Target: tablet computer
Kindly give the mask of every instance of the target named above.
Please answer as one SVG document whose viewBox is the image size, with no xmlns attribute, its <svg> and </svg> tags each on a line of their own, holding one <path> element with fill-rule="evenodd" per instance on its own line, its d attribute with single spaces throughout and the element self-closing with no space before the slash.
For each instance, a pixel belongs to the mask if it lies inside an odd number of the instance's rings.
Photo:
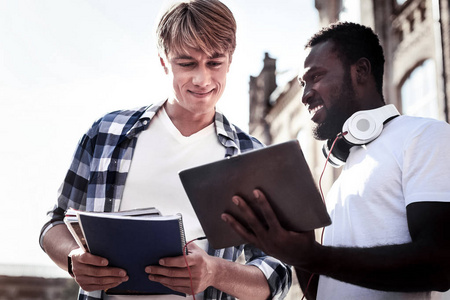
<svg viewBox="0 0 450 300">
<path fill-rule="evenodd" d="M 281 225 L 286 229 L 296 231 L 307 231 L 330 225 L 331 221 L 297 139 L 251 151 L 210 163 L 180 171 L 179 176 L 189 199 L 211 246 L 216 249 L 239 245 L 245 243 L 239 235 L 225 222 L 220 218 L 223 212 L 229 213 L 242 223 L 246 224 L 238 209 L 231 200 L 234 195 L 238 195 L 246 199 L 253 197 L 252 193 L 255 188 L 263 190 Z"/>
</svg>

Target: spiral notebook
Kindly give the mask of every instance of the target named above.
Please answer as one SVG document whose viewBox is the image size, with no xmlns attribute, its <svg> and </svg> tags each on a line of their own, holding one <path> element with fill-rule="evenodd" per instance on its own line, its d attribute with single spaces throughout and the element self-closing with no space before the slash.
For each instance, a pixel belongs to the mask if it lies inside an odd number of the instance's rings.
<svg viewBox="0 0 450 300">
<path fill-rule="evenodd" d="M 79 247 L 85 251 L 89 253 L 89 250 L 81 227 L 79 221 L 78 214 L 82 211 L 71 208 L 69 208 L 65 213 L 64 221 L 68 229 L 72 235 Z M 122 211 L 114 212 L 99 212 L 95 214 L 115 215 L 122 216 L 128 216 L 137 217 L 135 216 L 144 217 L 149 217 L 159 215 L 161 215 L 160 211 L 154 207 L 150 207 L 146 208 L 141 208 Z"/>
<path fill-rule="evenodd" d="M 218 249 L 245 243 L 232 228 L 221 219 L 221 213 L 226 212 L 231 214 L 242 223 L 246 224 L 238 209 L 231 200 L 234 195 L 240 195 L 247 199 L 252 197 L 252 192 L 256 187 L 265 193 L 282 226 L 288 230 L 301 231 L 306 231 L 330 225 L 331 221 L 306 161 L 298 141 L 294 140 L 274 145 L 196 167 L 180 171 L 179 176 L 208 240 L 214 249 Z"/>
<path fill-rule="evenodd" d="M 186 295 L 170 289 L 157 282 L 150 281 L 144 267 L 151 265 L 158 265 L 159 258 L 182 256 L 185 243 L 185 238 L 182 218 L 180 214 L 169 216 L 148 216 L 144 217 L 134 216 L 120 216 L 108 213 L 77 212 L 79 221 L 90 253 L 107 258 L 110 266 L 126 269 L 129 280 L 107 291 L 107 294 L 121 294 L 144 295 L 167 294 Z"/>
</svg>

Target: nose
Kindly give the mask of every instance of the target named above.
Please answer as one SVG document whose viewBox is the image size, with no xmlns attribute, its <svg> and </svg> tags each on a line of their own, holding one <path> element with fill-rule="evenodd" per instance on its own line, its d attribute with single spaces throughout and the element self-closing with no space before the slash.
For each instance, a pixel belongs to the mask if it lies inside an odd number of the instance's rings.
<svg viewBox="0 0 450 300">
<path fill-rule="evenodd" d="M 308 87 L 305 86 L 303 90 L 302 101 L 303 104 L 306 105 L 308 104 L 309 100 L 313 95 L 313 90 Z"/>
<path fill-rule="evenodd" d="M 211 77 L 210 70 L 205 66 L 200 65 L 194 72 L 193 78 L 192 81 L 194 85 L 201 86 L 208 86 L 211 82 Z"/>
</svg>

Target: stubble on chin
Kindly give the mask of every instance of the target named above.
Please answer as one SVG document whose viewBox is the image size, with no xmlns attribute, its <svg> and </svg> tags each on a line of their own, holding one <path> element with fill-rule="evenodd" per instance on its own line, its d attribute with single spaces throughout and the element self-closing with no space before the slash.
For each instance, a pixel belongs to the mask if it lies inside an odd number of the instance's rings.
<svg viewBox="0 0 450 300">
<path fill-rule="evenodd" d="M 316 125 L 313 129 L 313 135 L 315 139 L 320 140 L 324 140 L 333 139 L 342 131 L 342 127 L 347 118 L 347 116 L 341 113 L 335 113 L 329 112 L 327 119 L 321 123 Z"/>
</svg>

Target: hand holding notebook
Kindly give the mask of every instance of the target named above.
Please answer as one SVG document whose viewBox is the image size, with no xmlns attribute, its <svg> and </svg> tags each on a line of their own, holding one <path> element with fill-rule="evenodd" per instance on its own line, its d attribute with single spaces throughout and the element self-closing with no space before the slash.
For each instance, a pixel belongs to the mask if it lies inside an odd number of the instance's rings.
<svg viewBox="0 0 450 300">
<path fill-rule="evenodd" d="M 130 294 L 137 295 L 160 294 L 168 294 L 185 295 L 168 288 L 157 282 L 149 280 L 144 268 L 150 265 L 158 265 L 159 259 L 167 257 L 182 256 L 185 242 L 184 230 L 181 215 L 161 216 L 158 210 L 150 209 L 113 213 L 86 212 L 69 210 L 65 221 L 70 230 L 81 247 L 86 249 L 90 253 L 108 260 L 108 266 L 124 269 L 127 273 L 129 279 L 117 286 L 108 290 L 107 294 Z M 78 225 L 83 236 L 79 236 L 80 230 L 72 230 Z"/>
</svg>

